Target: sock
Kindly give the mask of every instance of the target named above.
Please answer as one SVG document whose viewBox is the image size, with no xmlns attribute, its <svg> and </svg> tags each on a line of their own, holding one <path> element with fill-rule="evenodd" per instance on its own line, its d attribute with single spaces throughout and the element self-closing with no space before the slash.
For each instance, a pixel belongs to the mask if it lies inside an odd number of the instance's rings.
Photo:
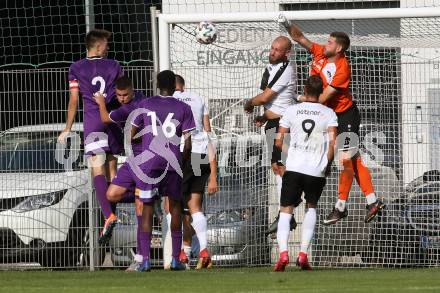
<svg viewBox="0 0 440 293">
<path fill-rule="evenodd" d="M 192 226 L 194 229 L 196 233 L 197 237 L 199 241 L 200 251 L 201 251 L 207 248 L 207 220 L 203 213 L 201 212 L 197 212 L 191 215 L 192 219 Z"/>
<path fill-rule="evenodd" d="M 181 250 L 182 244 L 182 230 L 178 230 L 174 231 L 171 231 L 172 243 L 172 257 L 178 259 Z"/>
<path fill-rule="evenodd" d="M 106 196 L 107 188 L 108 188 L 107 181 L 104 175 L 98 175 L 93 178 L 94 185 L 96 192 L 96 196 L 102 212 L 103 213 L 105 218 L 109 218 L 112 213 L 112 210 L 111 205 Z"/>
<path fill-rule="evenodd" d="M 339 177 L 338 192 L 339 196 L 338 198 L 345 201 L 348 199 L 354 176 L 354 172 L 352 160 L 343 160 L 343 169 L 340 173 Z"/>
<path fill-rule="evenodd" d="M 118 204 L 110 202 L 111 209 L 113 214 L 116 214 L 116 205 Z"/>
<path fill-rule="evenodd" d="M 371 175 L 367 167 L 364 165 L 360 156 L 357 157 L 357 158 L 353 160 L 354 172 L 356 180 L 358 183 L 362 191 L 366 196 L 371 194 L 374 193 L 374 187 L 373 187 Z"/>
<path fill-rule="evenodd" d="M 182 249 L 188 257 L 190 257 L 192 249 L 191 246 L 183 245 L 183 249 Z"/>
<path fill-rule="evenodd" d="M 171 221 L 171 215 L 169 212 L 166 216 L 167 226 L 168 224 L 168 229 L 170 229 Z"/>
<path fill-rule="evenodd" d="M 118 203 L 110 202 L 111 209 L 113 214 L 116 214 L 116 208 L 117 204 Z M 110 186 L 111 182 L 107 182 L 107 187 Z"/>
<path fill-rule="evenodd" d="M 278 202 L 278 208 L 280 208 L 281 193 L 282 185 L 282 177 L 279 175 L 275 175 L 277 188 Z"/>
<path fill-rule="evenodd" d="M 307 254 L 308 249 L 311 241 L 313 237 L 316 223 L 316 209 L 312 208 L 309 208 L 304 217 L 302 225 L 302 230 L 301 241 L 300 252 Z"/>
<path fill-rule="evenodd" d="M 144 261 L 150 259 L 150 255 L 151 239 L 152 232 L 145 232 L 141 231 L 139 236 L 140 241 L 139 245 L 140 249 L 140 255 L 142 255 Z"/>
<path fill-rule="evenodd" d="M 341 212 L 343 212 L 345 210 L 346 206 L 346 200 L 344 200 L 338 199 L 335 205 L 335 208 L 339 210 Z"/>
<path fill-rule="evenodd" d="M 290 222 L 292 215 L 288 213 L 286 213 L 280 212 L 280 215 L 278 223 L 277 238 L 278 245 L 280 254 L 283 252 L 288 250 L 288 241 L 290 229 Z"/>
<path fill-rule="evenodd" d="M 366 196 L 367 204 L 370 205 L 376 202 L 377 200 L 377 199 L 374 193 L 370 193 L 372 194 L 369 194 Z"/>
<path fill-rule="evenodd" d="M 137 251 L 136 249 L 137 254 L 140 254 L 141 249 L 140 246 L 140 240 L 141 230 L 142 216 L 137 216 L 137 224 L 138 222 L 137 229 Z"/>
<path fill-rule="evenodd" d="M 140 263 L 144 260 L 143 259 L 142 255 L 138 254 L 137 253 L 134 257 L 134 261 L 138 263 Z"/>
</svg>

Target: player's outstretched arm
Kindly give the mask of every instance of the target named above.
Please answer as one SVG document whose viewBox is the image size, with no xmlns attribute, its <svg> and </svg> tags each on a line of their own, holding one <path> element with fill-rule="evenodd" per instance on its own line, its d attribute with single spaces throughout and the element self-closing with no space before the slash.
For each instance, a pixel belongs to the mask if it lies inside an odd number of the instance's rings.
<svg viewBox="0 0 440 293">
<path fill-rule="evenodd" d="M 319 102 L 322 104 L 326 103 L 329 100 L 334 97 L 337 93 L 338 92 L 337 89 L 336 89 L 330 85 L 329 85 L 324 89 L 323 93 L 319 96 Z"/>
<path fill-rule="evenodd" d="M 76 115 L 79 99 L 79 91 L 76 87 L 75 89 L 70 89 L 70 94 L 68 106 L 67 113 L 66 127 L 65 128 L 59 136 L 57 141 L 64 142 L 65 138 L 67 135 L 71 130 Z"/>
<path fill-rule="evenodd" d="M 94 98 L 99 107 L 100 116 L 101 120 L 104 124 L 109 124 L 113 122 L 113 121 L 110 119 L 109 114 L 106 108 L 105 100 L 104 96 L 101 93 L 97 92 L 96 94 L 95 92 Z"/>
<path fill-rule="evenodd" d="M 278 19 L 279 24 L 285 27 L 285 28 L 293 40 L 303 47 L 308 50 L 312 47 L 313 43 L 308 39 L 305 37 L 301 29 L 295 24 L 287 20 L 284 15 L 281 14 Z"/>
<path fill-rule="evenodd" d="M 250 99 L 245 102 L 244 108 L 245 112 L 250 113 L 252 113 L 254 107 L 257 106 L 263 105 L 271 101 L 272 101 L 272 99 L 278 95 L 278 93 L 269 88 L 266 88 L 263 92 Z"/>
</svg>

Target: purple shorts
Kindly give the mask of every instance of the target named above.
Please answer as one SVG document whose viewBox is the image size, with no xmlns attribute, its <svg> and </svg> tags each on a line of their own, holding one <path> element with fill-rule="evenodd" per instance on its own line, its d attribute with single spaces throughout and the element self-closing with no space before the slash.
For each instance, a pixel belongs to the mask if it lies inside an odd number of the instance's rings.
<svg viewBox="0 0 440 293">
<path fill-rule="evenodd" d="M 123 133 L 121 129 L 115 124 L 111 124 L 107 126 L 100 122 L 94 121 L 86 126 L 86 121 L 84 121 L 84 136 L 85 144 L 84 142 L 86 156 L 90 156 L 100 154 L 110 153 L 111 154 L 118 154 L 122 153 L 124 147 L 123 138 Z M 98 115 L 99 118 L 99 112 Z"/>
<path fill-rule="evenodd" d="M 136 185 L 136 195 L 139 195 L 140 200 L 145 203 L 151 203 L 153 198 L 158 194 L 162 196 L 166 196 L 172 199 L 177 201 L 181 201 L 182 195 L 182 178 L 179 174 L 174 171 L 155 170 L 151 170 L 145 173 L 151 178 L 158 178 L 164 176 L 160 181 L 161 182 L 150 184 L 151 183 L 146 183 L 138 179 Z"/>
<path fill-rule="evenodd" d="M 134 192 L 136 186 L 136 182 L 133 176 L 134 176 L 133 172 L 131 172 L 129 164 L 126 161 L 118 170 L 116 176 L 112 179 L 112 184 L 125 188 Z"/>
</svg>

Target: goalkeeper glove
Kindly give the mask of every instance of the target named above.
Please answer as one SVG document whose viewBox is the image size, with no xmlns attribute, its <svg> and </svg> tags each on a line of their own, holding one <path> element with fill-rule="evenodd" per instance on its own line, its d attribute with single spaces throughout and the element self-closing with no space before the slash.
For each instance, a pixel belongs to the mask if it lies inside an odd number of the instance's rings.
<svg viewBox="0 0 440 293">
<path fill-rule="evenodd" d="M 289 20 L 287 20 L 287 18 L 282 14 L 279 15 L 277 20 L 279 25 L 281 29 L 286 29 L 288 31 L 289 28 L 291 24 Z"/>
</svg>

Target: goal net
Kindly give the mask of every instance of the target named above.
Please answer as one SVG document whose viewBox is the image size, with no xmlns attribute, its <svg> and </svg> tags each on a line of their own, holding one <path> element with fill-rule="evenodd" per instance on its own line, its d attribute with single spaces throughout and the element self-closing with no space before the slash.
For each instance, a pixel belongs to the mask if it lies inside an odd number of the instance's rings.
<svg viewBox="0 0 440 293">
<path fill-rule="evenodd" d="M 331 31 L 343 31 L 349 34 L 352 45 L 347 53 L 352 69 L 351 91 L 362 115 L 360 143 L 362 157 L 371 172 L 376 195 L 387 204 L 386 210 L 371 223 L 365 225 L 366 199 L 354 179 L 348 202 L 349 216 L 333 226 L 323 226 L 322 222 L 335 205 L 338 193 L 338 167 L 335 163 L 318 206 L 318 222 L 311 250 L 312 265 L 321 267 L 410 266 L 436 266 L 440 264 L 439 252 L 440 246 L 440 178 L 435 170 L 439 169 L 438 157 L 440 101 L 439 59 L 440 55 L 440 18 L 435 16 L 435 9 L 421 9 L 390 9 L 357 11 L 315 11 L 283 12 L 299 26 L 310 40 L 324 45 Z M 213 196 L 205 198 L 205 210 L 208 216 L 208 240 L 214 261 L 227 265 L 266 265 L 274 262 L 278 254 L 276 241 L 266 236 L 264 232 L 278 213 L 278 198 L 263 131 L 252 123 L 258 111 L 251 115 L 243 113 L 243 102 L 259 93 L 259 85 L 268 57 L 271 41 L 276 37 L 287 33 L 276 23 L 277 13 L 254 13 L 223 15 L 161 15 L 159 19 L 160 57 L 161 69 L 170 68 L 185 78 L 187 90 L 197 92 L 208 102 L 217 144 L 219 171 L 220 192 Z M 303 83 L 309 73 L 310 54 L 295 43 L 291 59 L 297 66 L 298 92 L 303 93 Z M 213 21 L 218 30 L 217 40 L 212 45 L 201 45 L 196 41 L 195 30 L 198 21 Z M 294 213 L 299 227 L 291 233 L 289 242 L 290 256 L 296 256 L 300 246 L 301 224 L 304 213 L 304 205 L 300 205 Z"/>
</svg>

